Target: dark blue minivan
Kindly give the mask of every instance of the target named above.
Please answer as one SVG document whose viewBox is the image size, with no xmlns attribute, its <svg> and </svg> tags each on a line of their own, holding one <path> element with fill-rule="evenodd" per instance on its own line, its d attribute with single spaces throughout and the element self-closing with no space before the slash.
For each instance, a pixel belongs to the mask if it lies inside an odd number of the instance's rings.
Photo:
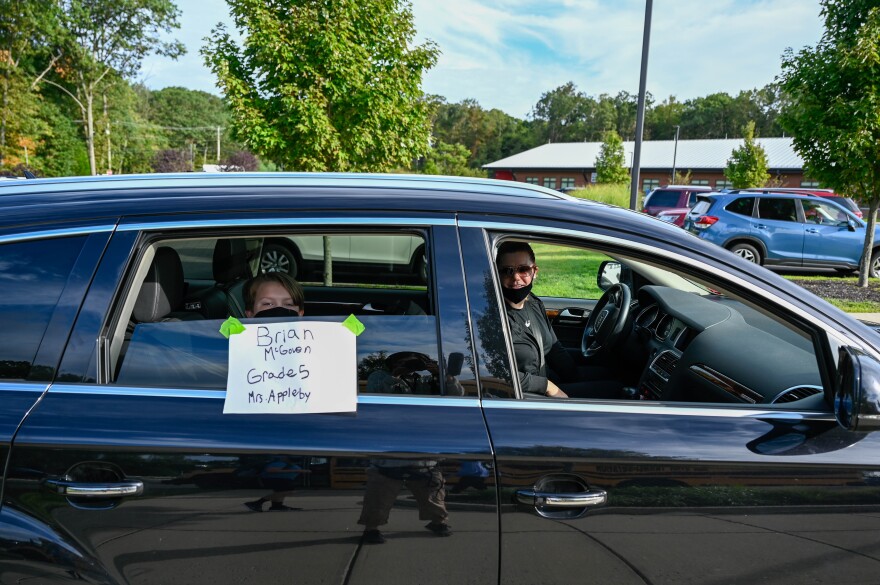
<svg viewBox="0 0 880 585">
<path fill-rule="evenodd" d="M 880 573 L 880 432 L 880 334 L 798 287 L 738 256 L 643 214 L 573 198 L 544 188 L 506 181 L 385 175 L 228 173 L 8 181 L 0 185 L 0 584 L 378 583 L 617 584 L 876 582 Z M 283 243 L 297 262 L 296 285 L 272 272 L 266 249 Z M 262 315 L 254 301 L 278 293 L 293 290 L 295 308 Z M 572 390 L 569 398 L 550 397 L 550 382 Z M 521 261 L 497 253 L 500 247 L 519 250 Z M 530 290 L 503 288 L 528 279 Z"/>
</svg>

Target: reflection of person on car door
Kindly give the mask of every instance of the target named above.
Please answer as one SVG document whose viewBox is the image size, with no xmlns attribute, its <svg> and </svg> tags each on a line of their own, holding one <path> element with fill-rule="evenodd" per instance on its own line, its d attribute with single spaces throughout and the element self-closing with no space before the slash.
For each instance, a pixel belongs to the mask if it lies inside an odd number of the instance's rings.
<svg viewBox="0 0 880 585">
<path fill-rule="evenodd" d="M 387 523 L 392 508 L 402 487 L 406 486 L 412 493 L 417 502 L 420 520 L 429 520 L 425 528 L 438 536 L 446 537 L 453 535 L 450 527 L 446 522 L 448 515 L 445 503 L 445 480 L 435 460 L 373 460 L 367 470 L 367 481 L 361 515 L 357 523 L 366 526 L 362 537 L 367 544 L 381 544 L 385 542 L 385 537 L 378 528 Z"/>
<path fill-rule="evenodd" d="M 284 499 L 292 494 L 300 474 L 305 472 L 300 466 L 296 464 L 287 456 L 278 456 L 264 466 L 258 476 L 263 486 L 273 491 L 255 501 L 244 502 L 244 505 L 249 509 L 256 512 L 263 512 L 262 506 L 266 501 L 272 502 L 268 511 L 285 511 L 299 509 L 289 507 L 284 504 Z"/>
</svg>

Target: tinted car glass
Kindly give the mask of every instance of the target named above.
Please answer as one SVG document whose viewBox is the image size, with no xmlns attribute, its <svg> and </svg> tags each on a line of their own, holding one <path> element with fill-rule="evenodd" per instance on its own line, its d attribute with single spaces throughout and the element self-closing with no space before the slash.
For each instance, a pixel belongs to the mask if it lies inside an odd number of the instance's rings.
<svg viewBox="0 0 880 585">
<path fill-rule="evenodd" d="M 127 386 L 180 387 L 223 389 L 227 385 L 228 343 L 218 332 L 228 313 L 228 303 L 216 301 L 216 296 L 231 295 L 234 289 L 221 283 L 205 282 L 212 274 L 217 278 L 227 264 L 214 246 L 230 240 L 211 238 L 193 238 L 154 243 L 155 255 L 147 254 L 141 262 L 141 273 L 146 273 L 146 257 L 152 262 L 150 275 L 162 256 L 163 267 L 169 256 L 179 258 L 185 283 L 166 283 L 147 275 L 143 286 L 133 288 L 122 305 L 111 352 L 112 370 L 117 372 L 116 383 Z M 354 313 L 366 328 L 357 340 L 358 391 L 384 393 L 465 395 L 464 389 L 456 383 L 441 384 L 436 316 L 426 283 L 423 252 L 415 274 L 409 265 L 403 270 L 389 262 L 345 263 L 332 282 L 303 282 L 305 296 L 304 317 L 292 317 L 296 320 L 342 321 Z M 343 252 L 363 258 L 388 258 L 401 244 L 402 256 L 410 256 L 413 250 L 424 249 L 422 237 L 402 234 L 374 235 L 335 234 L 331 237 L 342 242 L 358 238 L 361 246 L 356 252 Z M 256 267 L 260 252 L 251 245 L 261 238 L 239 238 L 248 250 L 241 259 L 246 269 Z M 149 298 L 154 286 L 163 290 L 158 299 Z M 245 326 L 265 320 L 241 318 Z M 155 303 L 165 306 L 163 310 L 153 311 Z M 273 323 L 292 318 L 272 318 Z M 305 236 L 320 241 L 323 236 Z"/>
<path fill-rule="evenodd" d="M 746 197 L 744 198 L 737 199 L 729 204 L 725 210 L 742 215 L 751 216 L 754 204 L 754 197 Z"/>
<path fill-rule="evenodd" d="M 771 220 L 788 221 L 797 221 L 794 199 L 772 198 L 760 198 L 758 204 L 758 217 Z"/>
<path fill-rule="evenodd" d="M 645 206 L 658 207 L 677 207 L 680 195 L 680 191 L 671 191 L 657 190 L 652 193 L 645 204 Z"/>
<path fill-rule="evenodd" d="M 8 333 L 0 338 L 0 379 L 26 379 L 30 374 L 33 361 L 56 305 L 86 238 L 74 237 L 6 244 L 0 247 L 0 317 Z"/>
</svg>

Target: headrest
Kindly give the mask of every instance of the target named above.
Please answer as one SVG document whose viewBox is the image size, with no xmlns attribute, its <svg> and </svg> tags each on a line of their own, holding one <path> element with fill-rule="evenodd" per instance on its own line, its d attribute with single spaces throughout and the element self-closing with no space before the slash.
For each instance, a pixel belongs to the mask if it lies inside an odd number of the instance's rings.
<svg viewBox="0 0 880 585">
<path fill-rule="evenodd" d="M 245 239 L 218 239 L 215 245 L 213 257 L 213 279 L 219 283 L 230 283 L 238 280 L 252 277 Z"/>
<path fill-rule="evenodd" d="M 156 322 L 182 306 L 184 295 L 184 280 L 182 264 L 176 251 L 169 247 L 160 247 L 157 251 L 137 298 L 133 312 L 134 319 L 138 322 Z"/>
</svg>

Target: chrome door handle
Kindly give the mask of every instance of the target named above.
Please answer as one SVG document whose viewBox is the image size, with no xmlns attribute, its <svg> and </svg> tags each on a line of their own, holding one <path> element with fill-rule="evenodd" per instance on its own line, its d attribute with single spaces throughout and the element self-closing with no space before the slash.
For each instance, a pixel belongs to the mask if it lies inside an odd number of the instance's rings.
<svg viewBox="0 0 880 585">
<path fill-rule="evenodd" d="M 46 479 L 43 483 L 57 493 L 67 497 L 86 498 L 113 498 L 142 495 L 144 490 L 143 482 L 138 480 L 108 483 L 83 483 L 60 479 Z"/>
<path fill-rule="evenodd" d="M 596 490 L 584 492 L 568 493 L 537 492 L 533 490 L 517 490 L 516 497 L 518 502 L 524 504 L 538 506 L 543 506 L 557 508 L 581 508 L 589 506 L 595 506 L 604 505 L 607 501 L 607 493 L 603 490 Z"/>
</svg>

